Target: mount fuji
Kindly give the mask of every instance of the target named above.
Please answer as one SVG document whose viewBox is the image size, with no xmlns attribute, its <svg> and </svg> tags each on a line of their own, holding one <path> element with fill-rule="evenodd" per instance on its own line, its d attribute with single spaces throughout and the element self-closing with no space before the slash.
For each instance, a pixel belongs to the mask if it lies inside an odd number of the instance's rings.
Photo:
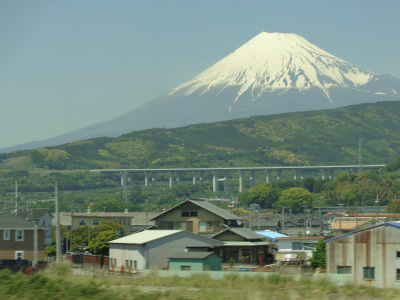
<svg viewBox="0 0 400 300">
<path fill-rule="evenodd" d="M 37 148 L 103 136 L 115 137 L 132 131 L 160 127 L 173 128 L 192 124 L 214 122 L 259 115 L 266 115 L 309 110 L 330 109 L 356 104 L 400 100 L 400 80 L 389 75 L 377 75 L 359 68 L 326 52 L 297 34 L 273 33 L 262 32 L 232 53 L 190 80 L 164 95 L 119 117 L 50 139 L 2 149 L 1 152 Z"/>
</svg>

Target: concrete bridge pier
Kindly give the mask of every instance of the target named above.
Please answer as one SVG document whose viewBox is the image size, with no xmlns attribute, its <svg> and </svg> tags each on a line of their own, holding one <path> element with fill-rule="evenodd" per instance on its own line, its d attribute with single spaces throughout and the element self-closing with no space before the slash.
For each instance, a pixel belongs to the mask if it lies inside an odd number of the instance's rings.
<svg viewBox="0 0 400 300">
<path fill-rule="evenodd" d="M 277 180 L 279 184 L 282 180 L 282 170 L 278 170 L 277 173 Z"/>
<path fill-rule="evenodd" d="M 297 181 L 298 179 L 298 174 L 297 170 L 293 170 L 294 174 L 294 181 Z"/>
<path fill-rule="evenodd" d="M 269 170 L 266 170 L 266 182 L 269 183 L 270 183 L 270 180 L 271 176 L 269 175 L 271 175 Z"/>
<path fill-rule="evenodd" d="M 200 184 L 204 183 L 204 172 L 199 172 L 199 182 Z"/>
<path fill-rule="evenodd" d="M 253 188 L 255 185 L 255 171 L 250 171 L 250 188 Z"/>
<path fill-rule="evenodd" d="M 120 173 L 121 177 L 121 186 L 126 185 L 128 183 L 127 180 L 127 172 L 122 172 Z"/>
<path fill-rule="evenodd" d="M 333 180 L 334 176 L 334 170 L 333 169 L 328 171 L 329 173 L 329 179 L 332 180 Z"/>
<path fill-rule="evenodd" d="M 218 177 L 217 177 L 218 175 L 216 171 L 212 171 L 213 177 L 213 192 L 217 192 L 218 190 Z"/>
<path fill-rule="evenodd" d="M 326 170 L 325 169 L 321 169 L 322 176 L 321 179 L 324 180 L 325 180 L 326 176 Z"/>
<path fill-rule="evenodd" d="M 145 176 L 145 187 L 149 186 L 149 179 L 151 175 L 151 173 L 149 172 L 144 172 Z"/>
<path fill-rule="evenodd" d="M 173 172 L 169 172 L 169 187 L 172 188 L 173 186 Z"/>
<path fill-rule="evenodd" d="M 180 174 L 181 176 L 180 172 L 176 172 L 176 179 L 177 183 L 181 182 L 181 179 Z"/>
<path fill-rule="evenodd" d="M 229 176 L 228 172 L 224 172 L 224 193 L 227 194 L 228 194 L 228 190 Z"/>
<path fill-rule="evenodd" d="M 192 170 L 193 176 L 193 185 L 197 184 L 197 172 L 193 171 Z"/>
<path fill-rule="evenodd" d="M 152 186 L 154 186 L 155 188 L 156 184 L 156 173 L 154 173 L 152 177 Z"/>
<path fill-rule="evenodd" d="M 243 192 L 244 186 L 244 172 L 240 170 L 239 173 L 239 193 Z"/>
</svg>

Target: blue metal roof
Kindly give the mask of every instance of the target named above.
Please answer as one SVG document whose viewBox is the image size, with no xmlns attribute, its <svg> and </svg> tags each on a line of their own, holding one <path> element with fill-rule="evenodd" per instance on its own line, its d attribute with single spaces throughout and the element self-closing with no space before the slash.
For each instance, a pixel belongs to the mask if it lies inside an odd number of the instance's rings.
<svg viewBox="0 0 400 300">
<path fill-rule="evenodd" d="M 276 238 L 283 237 L 290 237 L 288 236 L 277 232 L 271 231 L 256 231 L 256 233 L 265 237 L 270 238 L 274 241 L 272 242 L 277 242 Z"/>
</svg>

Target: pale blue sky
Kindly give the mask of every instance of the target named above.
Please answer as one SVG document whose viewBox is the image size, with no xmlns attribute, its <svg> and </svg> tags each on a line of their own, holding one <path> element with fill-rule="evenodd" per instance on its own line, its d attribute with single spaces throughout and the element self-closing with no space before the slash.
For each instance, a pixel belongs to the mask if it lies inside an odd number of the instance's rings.
<svg viewBox="0 0 400 300">
<path fill-rule="evenodd" d="M 119 116 L 165 93 L 193 77 L 232 52 L 262 31 L 296 33 L 326 51 L 359 67 L 377 74 L 388 73 L 400 79 L 400 0 L 371 1 L 367 0 L 334 0 L 328 1 L 270 0 L 145 0 L 141 1 L 131 0 L 85 0 L 46 1 L 38 0 L 0 0 L 0 148 L 56 136 Z"/>
</svg>

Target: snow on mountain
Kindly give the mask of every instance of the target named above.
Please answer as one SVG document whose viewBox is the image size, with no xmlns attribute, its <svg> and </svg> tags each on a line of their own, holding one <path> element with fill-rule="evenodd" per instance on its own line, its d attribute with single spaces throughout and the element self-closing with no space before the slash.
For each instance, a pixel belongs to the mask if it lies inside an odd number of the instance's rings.
<svg viewBox="0 0 400 300">
<path fill-rule="evenodd" d="M 329 99 L 328 88 L 333 86 L 356 87 L 365 84 L 373 78 L 374 74 L 362 70 L 330 54 L 310 43 L 302 37 L 295 34 L 273 33 L 262 32 L 231 54 L 226 57 L 191 80 L 177 87 L 169 95 L 176 93 L 187 96 L 198 91 L 202 94 L 207 93 L 210 89 L 215 88 L 222 90 L 227 87 L 241 86 L 233 102 L 237 101 L 245 91 L 250 89 L 253 102 L 265 92 L 271 92 L 281 89 L 295 88 L 301 90 L 306 90 L 312 87 L 317 87 L 323 90 Z"/>
<path fill-rule="evenodd" d="M 0 149 L 0 153 L 57 145 L 69 142 L 103 136 L 115 137 L 133 131 L 159 127 L 172 128 L 193 124 L 227 120 L 258 115 L 266 115 L 300 111 L 336 108 L 356 104 L 400 100 L 400 80 L 388 75 L 376 75 L 354 66 L 324 51 L 296 34 L 272 33 L 263 32 L 191 80 L 187 81 L 170 92 L 116 118 L 56 137 L 41 141 Z"/>
</svg>

